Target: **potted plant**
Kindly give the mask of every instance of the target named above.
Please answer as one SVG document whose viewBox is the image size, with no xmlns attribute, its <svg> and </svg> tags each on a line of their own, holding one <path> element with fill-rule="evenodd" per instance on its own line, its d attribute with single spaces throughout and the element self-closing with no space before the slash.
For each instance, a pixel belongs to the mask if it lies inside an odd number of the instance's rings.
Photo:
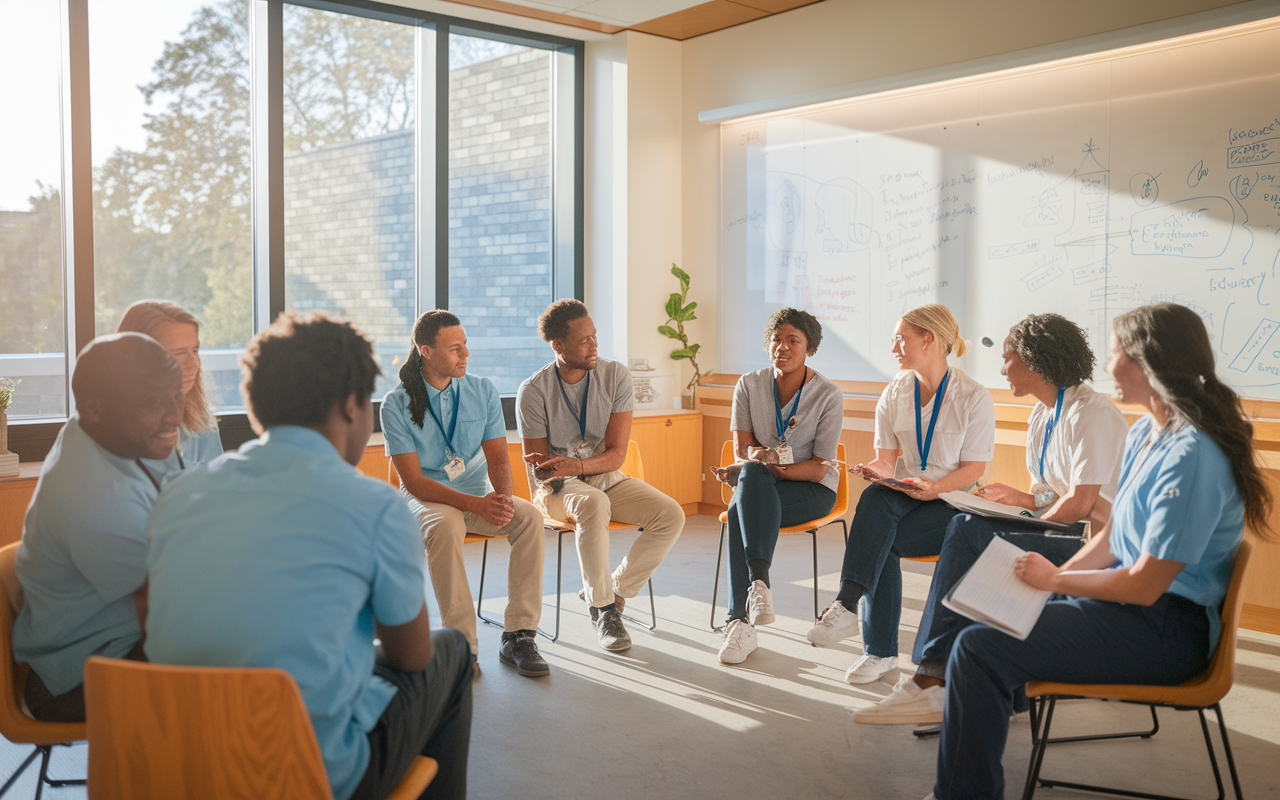
<svg viewBox="0 0 1280 800">
<path fill-rule="evenodd" d="M 20 381 L 13 381 L 12 379 L 0 377 L 0 454 L 8 453 L 7 444 L 7 411 L 12 403 L 13 390 Z"/>
<path fill-rule="evenodd" d="M 690 343 L 683 324 L 697 319 L 695 312 L 697 302 L 687 302 L 690 276 L 673 263 L 670 271 L 679 281 L 681 289 L 680 293 L 671 293 L 665 305 L 665 310 L 668 316 L 667 323 L 659 326 L 658 331 L 665 336 L 678 341 L 682 346 L 670 353 L 670 359 L 677 361 L 688 359 L 695 370 L 693 377 L 685 389 L 692 399 L 696 399 L 696 393 L 701 374 L 696 358 L 701 345 Z"/>
</svg>

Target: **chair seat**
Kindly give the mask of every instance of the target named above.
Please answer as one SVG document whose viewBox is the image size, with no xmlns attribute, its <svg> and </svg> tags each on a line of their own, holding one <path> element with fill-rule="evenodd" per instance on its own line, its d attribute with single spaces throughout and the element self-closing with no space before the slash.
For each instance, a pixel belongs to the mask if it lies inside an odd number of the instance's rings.
<svg viewBox="0 0 1280 800">
<path fill-rule="evenodd" d="M 842 518 L 844 512 L 838 513 L 834 511 L 824 516 L 799 525 L 785 526 L 779 529 L 780 534 L 805 533 L 823 527 Z"/>
<path fill-rule="evenodd" d="M 904 557 L 904 560 L 914 561 L 924 563 L 935 563 L 939 560 L 939 556 L 934 555 L 932 556 L 910 557 Z"/>
<path fill-rule="evenodd" d="M 433 780 L 438 771 L 438 762 L 430 757 L 418 756 L 414 760 L 398 786 L 385 800 L 416 800 Z"/>
<path fill-rule="evenodd" d="M 494 535 L 492 536 L 467 532 L 464 536 L 464 544 L 469 543 L 486 541 L 490 539 L 501 538 L 506 538 L 500 535 Z"/>
<path fill-rule="evenodd" d="M 576 529 L 573 523 L 566 521 L 556 520 L 548 516 L 544 516 L 544 526 L 560 532 L 572 532 Z M 619 530 L 638 527 L 634 524 L 614 521 L 608 522 L 608 530 Z"/>
<path fill-rule="evenodd" d="M 1171 686 L 1143 685 L 1077 684 L 1042 681 L 1027 682 L 1026 691 L 1029 698 L 1054 695 L 1098 699 L 1107 699 L 1181 706 L 1207 707 L 1219 702 L 1226 694 L 1230 687 L 1230 681 L 1224 686 L 1219 682 L 1210 680 L 1209 670 L 1182 684 Z"/>
</svg>

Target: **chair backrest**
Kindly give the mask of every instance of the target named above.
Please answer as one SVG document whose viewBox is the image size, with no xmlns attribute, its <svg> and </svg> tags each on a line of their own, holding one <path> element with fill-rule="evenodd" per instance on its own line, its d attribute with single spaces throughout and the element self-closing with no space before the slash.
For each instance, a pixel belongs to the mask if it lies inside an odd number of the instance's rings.
<svg viewBox="0 0 1280 800">
<path fill-rule="evenodd" d="M 36 721 L 26 713 L 23 695 L 29 666 L 14 663 L 12 647 L 12 636 L 14 624 L 23 604 L 23 589 L 16 575 L 15 560 L 20 543 L 12 543 L 0 549 L 0 582 L 3 586 L 3 594 L 0 598 L 0 733 L 12 742 L 39 745 L 43 745 L 82 740 L 85 736 L 85 725 L 78 723 L 49 723 Z"/>
<path fill-rule="evenodd" d="M 1195 689 L 1197 694 L 1194 704 L 1207 706 L 1217 702 L 1228 693 L 1233 683 L 1237 640 L 1237 632 L 1244 596 L 1242 590 L 1245 572 L 1252 553 L 1253 545 L 1246 540 L 1242 540 L 1237 551 L 1228 590 L 1221 609 L 1222 629 L 1219 642 L 1209 666 L 1199 677 L 1181 686 L 1190 689 Z"/>
<path fill-rule="evenodd" d="M 849 486 L 848 481 L 849 473 L 845 466 L 838 467 L 839 479 L 835 504 L 831 513 L 837 516 L 842 516 L 848 511 L 849 503 Z M 723 443 L 720 462 L 721 466 L 730 466 L 736 459 L 732 440 L 728 440 Z M 733 489 L 728 484 L 720 483 L 722 502 L 727 506 L 732 499 Z M 846 455 L 845 446 L 841 441 L 837 448 L 837 458 L 842 464 L 846 462 Z"/>
<path fill-rule="evenodd" d="M 88 784 L 90 800 L 165 798 L 175 800 L 228 797 L 333 800 L 315 733 L 295 681 L 286 671 L 269 668 L 213 668 L 170 666 L 95 657 L 85 663 L 85 685 L 89 746 Z"/>
</svg>

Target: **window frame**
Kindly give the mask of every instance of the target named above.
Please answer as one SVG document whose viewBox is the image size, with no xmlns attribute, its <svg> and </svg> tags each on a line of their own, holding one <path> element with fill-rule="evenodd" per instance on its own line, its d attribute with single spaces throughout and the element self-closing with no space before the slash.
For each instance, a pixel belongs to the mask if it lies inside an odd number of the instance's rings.
<svg viewBox="0 0 1280 800">
<path fill-rule="evenodd" d="M 417 180 L 416 314 L 433 307 L 449 308 L 449 267 L 448 213 L 449 103 L 448 35 L 455 33 L 544 49 L 556 54 L 553 81 L 553 130 L 552 295 L 583 300 L 585 276 L 585 45 L 583 41 L 366 0 L 289 0 L 289 5 L 415 26 L 418 30 L 416 138 Z M 64 323 L 67 343 L 65 383 L 68 415 L 75 406 L 70 384 L 77 353 L 92 340 L 95 331 L 91 140 L 88 0 L 60 0 L 62 176 Z M 253 328 L 256 335 L 285 309 L 283 11 L 287 0 L 246 0 L 250 5 L 251 152 Z M 63 419 L 9 420 L 10 445 L 23 461 L 43 460 L 64 423 Z M 218 414 L 224 447 L 230 449 L 254 437 L 244 411 Z M 514 396 L 502 397 L 508 428 L 514 427 Z M 571 147 L 561 137 L 572 134 Z"/>
</svg>

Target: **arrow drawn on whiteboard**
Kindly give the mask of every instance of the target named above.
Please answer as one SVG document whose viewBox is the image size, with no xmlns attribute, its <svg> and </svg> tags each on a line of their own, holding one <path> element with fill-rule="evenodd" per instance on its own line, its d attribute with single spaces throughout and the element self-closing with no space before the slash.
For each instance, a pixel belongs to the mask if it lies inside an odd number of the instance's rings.
<svg viewBox="0 0 1280 800">
<path fill-rule="evenodd" d="M 1242 265 L 1247 265 L 1247 258 L 1252 249 L 1254 242 L 1254 235 L 1248 227 L 1249 215 L 1243 204 L 1243 199 L 1248 197 L 1252 190 L 1252 184 L 1248 176 L 1236 175 L 1230 183 L 1231 193 L 1244 214 L 1244 219 L 1240 226 L 1250 235 L 1250 242 L 1242 260 Z"/>
</svg>

